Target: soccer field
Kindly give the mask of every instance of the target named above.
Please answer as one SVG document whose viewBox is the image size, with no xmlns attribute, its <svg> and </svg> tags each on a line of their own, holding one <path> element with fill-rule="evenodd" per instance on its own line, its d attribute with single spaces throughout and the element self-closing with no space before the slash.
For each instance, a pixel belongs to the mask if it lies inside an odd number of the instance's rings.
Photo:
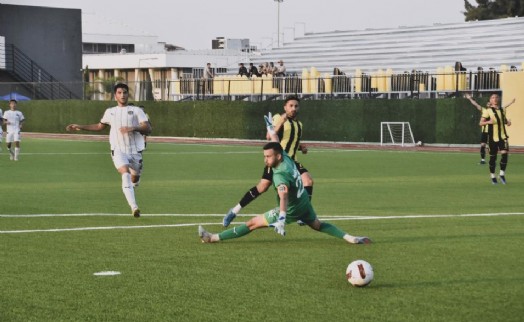
<svg viewBox="0 0 524 322">
<path fill-rule="evenodd" d="M 2 206 L 0 213 L 0 321 L 421 321 L 522 321 L 524 290 L 523 250 L 524 246 L 524 154 L 510 154 L 506 185 L 491 185 L 487 167 L 477 165 L 478 153 L 460 153 L 401 151 L 369 151 L 314 149 L 298 158 L 310 171 L 315 181 L 313 204 L 321 219 L 331 222 L 351 234 L 369 236 L 375 242 L 370 245 L 348 245 L 344 241 L 295 225 L 288 225 L 285 238 L 268 229 L 256 231 L 242 238 L 215 244 L 202 244 L 197 235 L 197 225 L 202 224 L 212 232 L 222 231 L 221 218 L 260 177 L 264 167 L 261 147 L 151 143 L 144 155 L 145 171 L 135 195 L 144 215 L 138 219 L 132 217 L 121 190 L 121 181 L 111 161 L 107 142 L 24 139 L 20 162 L 9 161 L 5 148 L 0 157 Z M 353 288 L 345 279 L 345 268 L 354 259 L 363 259 L 374 265 L 375 279 L 367 288 Z M 275 192 L 269 191 L 244 209 L 236 224 L 275 206 Z M 98 272 L 119 271 L 115 276 L 94 276 Z"/>
</svg>

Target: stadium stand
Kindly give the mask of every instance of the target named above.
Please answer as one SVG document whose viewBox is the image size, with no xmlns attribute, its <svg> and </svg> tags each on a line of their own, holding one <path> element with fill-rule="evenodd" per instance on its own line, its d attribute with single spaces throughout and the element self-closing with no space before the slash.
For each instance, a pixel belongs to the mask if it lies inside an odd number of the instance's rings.
<svg viewBox="0 0 524 322">
<path fill-rule="evenodd" d="M 498 68 L 502 65 L 522 66 L 524 57 L 524 39 L 521 34 L 524 29 L 524 17 L 492 20 L 447 24 L 437 24 L 430 26 L 400 27 L 393 29 L 372 29 L 352 31 L 337 31 L 309 33 L 270 51 L 262 52 L 260 56 L 255 56 L 251 59 L 256 65 L 268 61 L 285 60 L 288 73 L 300 74 L 305 68 L 315 67 L 318 72 L 333 74 L 334 68 L 338 68 L 339 72 L 353 74 L 358 69 L 363 72 L 375 72 L 380 69 L 388 69 L 395 73 L 414 70 L 429 72 L 436 72 L 438 68 L 452 65 L 458 60 L 469 70 L 480 68 Z"/>
</svg>

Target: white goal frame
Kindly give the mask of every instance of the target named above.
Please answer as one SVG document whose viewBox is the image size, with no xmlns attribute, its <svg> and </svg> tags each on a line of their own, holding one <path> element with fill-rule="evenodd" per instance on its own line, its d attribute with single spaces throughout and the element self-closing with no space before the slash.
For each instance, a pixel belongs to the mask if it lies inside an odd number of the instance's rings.
<svg viewBox="0 0 524 322">
<path fill-rule="evenodd" d="M 409 122 L 381 122 L 381 145 L 390 145 L 411 146 L 415 146 L 414 136 L 413 135 L 410 124 Z"/>
</svg>

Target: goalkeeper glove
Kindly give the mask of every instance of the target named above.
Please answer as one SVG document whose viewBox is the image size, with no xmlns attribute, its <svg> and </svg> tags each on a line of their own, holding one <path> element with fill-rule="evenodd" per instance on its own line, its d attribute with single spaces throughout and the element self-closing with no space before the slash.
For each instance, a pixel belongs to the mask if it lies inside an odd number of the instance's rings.
<svg viewBox="0 0 524 322">
<path fill-rule="evenodd" d="M 266 125 L 267 130 L 270 135 L 276 134 L 275 133 L 274 127 L 273 123 L 273 120 L 271 112 L 269 112 L 268 115 L 264 115 L 264 118 Z"/>
<path fill-rule="evenodd" d="M 286 232 L 285 231 L 285 226 L 286 212 L 280 212 L 279 216 L 276 222 L 270 225 L 270 226 L 274 227 L 275 232 L 283 236 L 285 236 Z"/>
</svg>

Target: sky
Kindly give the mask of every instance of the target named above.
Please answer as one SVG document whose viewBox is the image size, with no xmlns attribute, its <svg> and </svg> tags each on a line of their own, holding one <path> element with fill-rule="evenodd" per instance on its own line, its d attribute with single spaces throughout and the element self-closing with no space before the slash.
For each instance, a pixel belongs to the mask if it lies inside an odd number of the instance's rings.
<svg viewBox="0 0 524 322">
<path fill-rule="evenodd" d="M 426 26 L 438 23 L 456 23 L 464 21 L 464 0 L 324 0 L 320 1 L 306 0 L 284 0 L 280 3 L 275 0 L 137 0 L 118 1 L 98 0 L 0 0 L 4 4 L 24 5 L 82 9 L 84 33 L 133 34 L 158 36 L 158 41 L 180 46 L 189 49 L 211 49 L 211 40 L 217 37 L 250 39 L 251 44 L 263 48 L 277 45 L 277 38 L 280 42 L 289 41 L 305 33 L 341 30 L 357 30 L 387 28 L 396 28 L 400 26 Z M 475 0 L 469 3 L 476 4 Z"/>
</svg>

